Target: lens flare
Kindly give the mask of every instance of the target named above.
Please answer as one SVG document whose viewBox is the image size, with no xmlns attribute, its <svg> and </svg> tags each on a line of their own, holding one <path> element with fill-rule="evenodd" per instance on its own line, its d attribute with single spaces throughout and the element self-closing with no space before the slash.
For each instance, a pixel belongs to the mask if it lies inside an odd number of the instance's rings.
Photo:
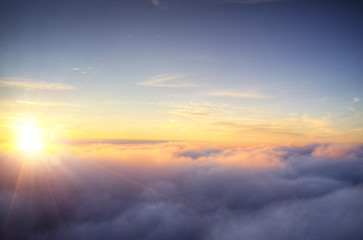
<svg viewBox="0 0 363 240">
<path fill-rule="evenodd" d="M 33 126 L 25 125 L 23 126 L 19 126 L 18 129 L 19 130 L 17 142 L 17 147 L 24 150 L 31 151 L 38 151 L 42 149 L 43 145 L 42 137 L 38 128 L 37 128 Z"/>
</svg>

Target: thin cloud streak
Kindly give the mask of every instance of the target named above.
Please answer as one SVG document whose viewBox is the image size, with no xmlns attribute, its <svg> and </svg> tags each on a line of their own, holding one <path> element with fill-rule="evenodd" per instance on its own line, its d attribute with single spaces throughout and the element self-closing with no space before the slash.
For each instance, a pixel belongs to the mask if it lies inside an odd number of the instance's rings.
<svg viewBox="0 0 363 240">
<path fill-rule="evenodd" d="M 241 4 L 258 4 L 263 3 L 278 2 L 287 1 L 285 0 L 226 0 L 229 2 Z"/>
<path fill-rule="evenodd" d="M 265 99 L 270 98 L 270 97 L 260 94 L 255 93 L 243 92 L 233 92 L 225 91 L 221 91 L 219 92 L 213 92 L 209 93 L 209 95 L 214 96 L 220 96 L 225 97 L 238 98 L 255 99 Z"/>
<path fill-rule="evenodd" d="M 29 89 L 50 90 L 73 90 L 77 89 L 76 87 L 69 85 L 58 83 L 46 82 L 38 81 L 30 79 L 16 78 L 10 78 L 8 79 L 4 79 L 0 80 L 0 87 L 4 87 L 23 88 Z"/>
<path fill-rule="evenodd" d="M 37 104 L 35 102 L 25 101 L 19 100 L 14 101 L 17 103 L 27 104 L 32 105 Z"/>
<path fill-rule="evenodd" d="M 39 109 L 39 107 L 72 107 L 77 108 L 84 107 L 84 105 L 66 102 L 50 102 L 52 101 L 46 102 L 48 101 L 40 102 L 31 101 L 19 100 L 6 100 L 4 101 L 0 101 L 0 105 L 3 106 L 9 107 L 22 106 L 22 105 L 27 106 L 33 106 Z"/>
<path fill-rule="evenodd" d="M 175 0 L 151 0 L 151 4 L 156 7 L 166 9 L 174 7 L 178 7 L 189 4 L 202 5 L 207 6 L 211 5 L 228 4 L 237 4 L 250 5 L 267 3 L 271 3 L 287 1 L 289 0 L 185 0 L 181 1 Z"/>
<path fill-rule="evenodd" d="M 137 84 L 137 85 L 151 87 L 159 87 L 178 88 L 191 88 L 200 87 L 200 85 L 188 82 L 185 81 L 185 78 L 189 76 L 181 74 L 163 74 L 165 75 L 160 75 L 152 77 L 149 79 L 143 82 Z"/>
<path fill-rule="evenodd" d="M 208 114 L 210 113 L 200 112 L 194 112 L 178 111 L 174 111 L 170 112 L 170 113 L 174 114 L 187 116 L 198 117 L 211 117 L 214 115 Z"/>
</svg>

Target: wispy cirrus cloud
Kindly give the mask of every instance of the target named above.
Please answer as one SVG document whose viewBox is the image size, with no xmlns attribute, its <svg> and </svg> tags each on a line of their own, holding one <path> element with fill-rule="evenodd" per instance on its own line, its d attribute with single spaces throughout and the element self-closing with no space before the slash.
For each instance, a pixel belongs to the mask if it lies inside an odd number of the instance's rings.
<svg viewBox="0 0 363 240">
<path fill-rule="evenodd" d="M 82 105 L 78 104 L 63 102 L 36 102 L 26 101 L 16 100 L 15 103 L 20 104 L 32 105 L 36 105 L 38 107 L 82 107 Z"/>
<path fill-rule="evenodd" d="M 167 9 L 173 7 L 179 7 L 188 4 L 206 5 L 227 4 L 243 4 L 250 5 L 257 4 L 270 3 L 288 1 L 290 0 L 185 0 L 181 1 L 175 0 L 151 0 L 151 4 L 155 6 L 160 8 Z"/>
<path fill-rule="evenodd" d="M 160 5 L 160 0 L 151 0 L 152 4 L 157 7 L 158 6 Z"/>
<path fill-rule="evenodd" d="M 209 95 L 214 96 L 218 96 L 235 98 L 239 98 L 254 99 L 266 99 L 271 97 L 262 94 L 247 92 L 236 92 L 224 91 L 220 91 L 218 92 L 213 92 L 209 93 Z"/>
<path fill-rule="evenodd" d="M 353 99 L 353 103 L 356 103 L 361 101 L 362 99 L 355 97 Z"/>
<path fill-rule="evenodd" d="M 225 1 L 234 3 L 243 4 L 256 4 L 263 3 L 278 2 L 287 1 L 285 0 L 227 0 Z"/>
<path fill-rule="evenodd" d="M 219 117 L 217 118 L 223 117 L 223 113 L 225 113 L 224 108 L 228 107 L 228 105 L 226 104 L 221 103 L 217 104 L 213 104 L 209 102 L 186 102 L 182 103 L 168 102 L 160 102 L 158 103 L 148 103 L 150 104 L 167 107 L 173 109 L 169 111 L 169 113 L 179 115 L 193 117 L 214 118 Z"/>
<path fill-rule="evenodd" d="M 200 87 L 200 85 L 187 81 L 187 79 L 188 75 L 180 74 L 162 74 L 164 75 L 160 75 L 152 77 L 145 81 L 138 83 L 137 85 L 143 86 L 154 87 L 159 87 L 178 88 L 187 88 Z"/>
<path fill-rule="evenodd" d="M 0 79 L 0 87 L 6 87 L 23 88 L 30 89 L 51 90 L 73 90 L 77 89 L 76 87 L 69 85 L 58 83 L 49 82 L 39 81 L 33 79 L 19 78 L 2 78 L 4 79 Z"/>
<path fill-rule="evenodd" d="M 36 101 L 20 100 L 4 100 L 0 101 L 0 108 L 3 107 L 1 106 L 13 109 L 18 109 L 24 107 L 31 108 L 29 107 L 34 107 L 38 109 L 43 108 L 53 108 L 57 107 L 76 108 L 80 108 L 84 107 L 84 105 L 68 102 L 64 102 L 44 101 L 40 101 L 34 102 Z"/>
<path fill-rule="evenodd" d="M 16 100 L 15 102 L 18 103 L 23 104 L 34 105 L 37 103 L 29 101 Z"/>
<path fill-rule="evenodd" d="M 195 112 L 179 111 L 173 111 L 169 113 L 175 114 L 187 116 L 198 117 L 209 117 L 214 116 L 208 113 L 202 112 Z"/>
</svg>

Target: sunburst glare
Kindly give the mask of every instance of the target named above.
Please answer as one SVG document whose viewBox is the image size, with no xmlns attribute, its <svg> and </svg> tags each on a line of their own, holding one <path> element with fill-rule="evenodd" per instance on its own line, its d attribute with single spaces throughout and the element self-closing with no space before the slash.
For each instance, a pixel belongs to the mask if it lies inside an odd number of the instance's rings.
<svg viewBox="0 0 363 240">
<path fill-rule="evenodd" d="M 23 150 L 30 151 L 40 151 L 43 147 L 43 142 L 42 135 L 40 129 L 32 125 L 23 125 L 17 127 L 18 130 L 17 147 Z"/>
</svg>

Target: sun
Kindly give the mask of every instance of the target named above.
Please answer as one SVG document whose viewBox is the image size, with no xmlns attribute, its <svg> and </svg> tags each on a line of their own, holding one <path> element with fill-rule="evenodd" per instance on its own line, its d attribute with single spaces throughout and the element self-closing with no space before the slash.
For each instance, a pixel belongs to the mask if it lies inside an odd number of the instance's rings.
<svg viewBox="0 0 363 240">
<path fill-rule="evenodd" d="M 18 130 L 17 147 L 23 150 L 30 151 L 38 151 L 42 149 L 43 145 L 42 135 L 41 134 L 39 129 L 34 126 L 30 125 L 24 125 L 22 126 L 18 126 Z"/>
</svg>

